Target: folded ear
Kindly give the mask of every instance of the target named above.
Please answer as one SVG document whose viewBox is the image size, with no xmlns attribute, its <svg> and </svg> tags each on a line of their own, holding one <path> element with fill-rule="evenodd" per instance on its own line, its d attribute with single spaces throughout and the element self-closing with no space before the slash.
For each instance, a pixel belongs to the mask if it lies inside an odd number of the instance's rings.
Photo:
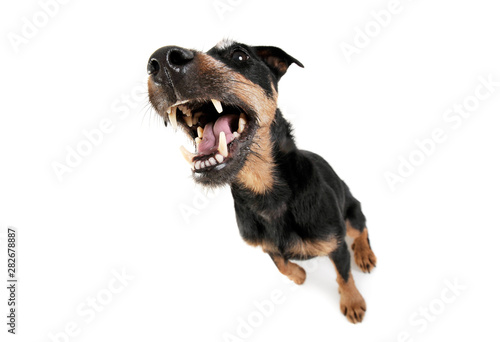
<svg viewBox="0 0 500 342">
<path fill-rule="evenodd" d="M 289 55 L 281 49 L 276 47 L 268 46 L 258 46 L 254 48 L 256 53 L 266 64 L 271 70 L 279 81 L 281 77 L 285 74 L 289 66 L 294 63 L 301 67 L 304 67 L 303 64 L 296 59 Z"/>
</svg>

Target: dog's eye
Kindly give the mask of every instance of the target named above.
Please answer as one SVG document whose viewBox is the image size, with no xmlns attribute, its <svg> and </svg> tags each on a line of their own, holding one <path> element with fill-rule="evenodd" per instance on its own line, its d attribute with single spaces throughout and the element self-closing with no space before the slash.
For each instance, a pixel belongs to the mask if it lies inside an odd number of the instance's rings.
<svg viewBox="0 0 500 342">
<path fill-rule="evenodd" d="M 242 62 L 240 61 L 245 61 L 249 59 L 249 57 L 244 51 L 240 50 L 236 50 L 232 52 L 231 58 L 232 60 Z"/>
</svg>

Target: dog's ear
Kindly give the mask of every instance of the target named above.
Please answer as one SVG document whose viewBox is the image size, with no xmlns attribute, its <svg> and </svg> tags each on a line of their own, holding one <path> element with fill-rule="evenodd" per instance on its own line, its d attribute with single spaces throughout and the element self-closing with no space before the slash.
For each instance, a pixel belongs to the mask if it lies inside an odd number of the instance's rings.
<svg viewBox="0 0 500 342">
<path fill-rule="evenodd" d="M 271 70 L 279 81 L 281 77 L 285 74 L 289 66 L 294 63 L 301 67 L 304 67 L 302 63 L 296 59 L 289 55 L 281 49 L 276 47 L 268 46 L 258 46 L 254 48 L 256 53 L 266 64 Z"/>
</svg>

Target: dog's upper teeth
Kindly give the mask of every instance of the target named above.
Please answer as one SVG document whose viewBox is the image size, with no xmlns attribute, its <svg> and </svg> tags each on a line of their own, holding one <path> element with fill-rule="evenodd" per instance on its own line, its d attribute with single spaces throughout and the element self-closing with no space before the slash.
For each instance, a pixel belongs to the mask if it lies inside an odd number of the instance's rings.
<svg viewBox="0 0 500 342">
<path fill-rule="evenodd" d="M 219 143 L 218 150 L 222 156 L 227 157 L 228 155 L 227 145 L 225 133 L 224 132 L 220 132 L 219 137 Z"/>
<path fill-rule="evenodd" d="M 211 100 L 214 106 L 219 114 L 222 113 L 223 110 L 221 102 L 218 100 L 213 99 Z"/>
<path fill-rule="evenodd" d="M 203 138 L 203 133 L 204 131 L 202 127 L 198 127 L 197 129 L 197 133 L 199 138 Z"/>
<path fill-rule="evenodd" d="M 235 132 L 232 133 L 233 135 L 236 139 L 240 137 L 240 134 L 239 133 L 235 131 Z"/>
<path fill-rule="evenodd" d="M 238 127 L 237 133 L 242 133 L 244 129 L 247 122 L 246 119 L 245 114 L 241 113 L 239 118 Z"/>
<path fill-rule="evenodd" d="M 187 107 L 183 105 L 180 105 L 176 108 L 179 108 L 183 114 L 189 117 L 191 116 L 191 111 Z"/>
<path fill-rule="evenodd" d="M 174 107 L 171 107 L 171 111 L 169 114 L 167 109 L 167 112 L 169 117 L 169 121 L 170 121 L 175 131 L 176 129 L 177 131 L 177 127 L 176 110 L 178 108 Z"/>
<path fill-rule="evenodd" d="M 192 117 L 190 116 L 184 116 L 184 119 L 186 123 L 189 127 L 192 127 L 193 126 Z"/>
<path fill-rule="evenodd" d="M 184 146 L 180 146 L 180 150 L 183 156 L 190 165 L 193 166 L 193 158 L 195 155 L 187 150 Z"/>
</svg>

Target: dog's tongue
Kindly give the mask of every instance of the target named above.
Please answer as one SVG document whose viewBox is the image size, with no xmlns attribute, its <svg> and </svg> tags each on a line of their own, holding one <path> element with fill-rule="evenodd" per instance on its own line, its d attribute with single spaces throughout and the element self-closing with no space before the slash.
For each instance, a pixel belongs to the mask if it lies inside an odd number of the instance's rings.
<svg viewBox="0 0 500 342">
<path fill-rule="evenodd" d="M 215 123 L 209 122 L 205 127 L 203 132 L 203 136 L 202 140 L 198 146 L 198 154 L 204 155 L 208 155 L 213 153 L 217 151 L 218 149 L 220 132 L 224 132 L 225 134 L 227 144 L 234 140 L 232 132 L 236 131 L 239 117 L 238 115 L 233 114 L 231 115 L 224 115 L 218 118 Z"/>
</svg>

